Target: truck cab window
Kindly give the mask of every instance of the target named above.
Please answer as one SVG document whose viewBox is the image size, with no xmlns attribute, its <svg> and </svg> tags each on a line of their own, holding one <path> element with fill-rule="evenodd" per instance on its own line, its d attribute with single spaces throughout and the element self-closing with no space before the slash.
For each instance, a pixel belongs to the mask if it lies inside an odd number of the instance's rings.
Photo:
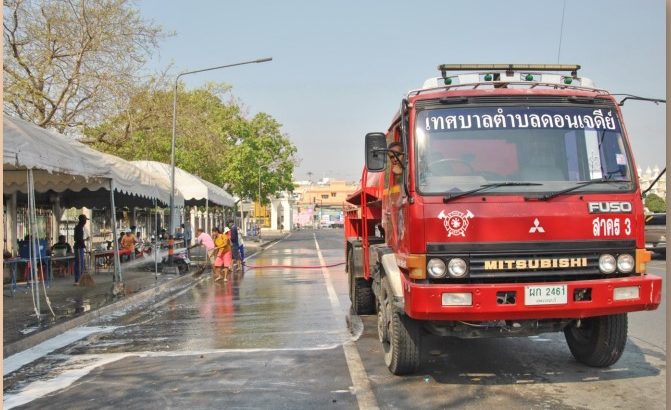
<svg viewBox="0 0 671 410">
<path fill-rule="evenodd" d="M 534 192 L 564 189 L 582 181 L 603 178 L 626 181 L 631 179 L 629 159 L 620 130 L 619 121 L 614 110 L 604 108 L 531 106 L 526 108 L 493 107 L 430 109 L 418 112 L 415 133 L 418 190 L 424 194 L 468 191 L 483 184 L 514 181 L 537 182 L 541 184 L 504 188 L 505 192 L 517 191 Z M 605 185 L 592 187 L 599 191 L 621 190 L 622 186 Z"/>
</svg>

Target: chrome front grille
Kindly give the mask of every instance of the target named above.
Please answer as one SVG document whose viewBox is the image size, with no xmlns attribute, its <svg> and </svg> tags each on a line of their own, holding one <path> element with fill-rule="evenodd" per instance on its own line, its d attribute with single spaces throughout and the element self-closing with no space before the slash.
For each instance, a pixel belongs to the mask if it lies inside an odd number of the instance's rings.
<svg viewBox="0 0 671 410">
<path fill-rule="evenodd" d="M 635 254 L 635 241 L 615 241 L 541 242 L 471 243 L 427 243 L 427 260 L 438 257 L 447 262 L 454 257 L 465 259 L 469 266 L 469 276 L 458 281 L 448 278 L 431 281 L 438 283 L 491 282 L 510 281 L 514 282 L 527 281 L 576 280 L 621 276 L 618 272 L 608 275 L 601 274 L 598 265 L 599 258 L 604 252 L 616 256 L 623 253 Z"/>
</svg>

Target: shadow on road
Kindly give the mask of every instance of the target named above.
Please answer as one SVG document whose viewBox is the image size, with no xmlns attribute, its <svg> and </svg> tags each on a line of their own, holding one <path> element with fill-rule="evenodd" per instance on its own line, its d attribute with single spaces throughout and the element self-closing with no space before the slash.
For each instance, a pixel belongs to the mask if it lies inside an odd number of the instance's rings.
<svg viewBox="0 0 671 410">
<path fill-rule="evenodd" d="M 620 361 L 611 367 L 602 369 L 589 367 L 578 362 L 573 358 L 566 344 L 562 333 L 552 333 L 533 337 L 478 339 L 461 339 L 424 334 L 421 367 L 413 378 L 427 378 L 441 384 L 470 385 L 509 385 L 549 383 L 587 382 L 640 378 L 659 375 L 660 371 L 646 361 L 645 354 L 650 355 L 661 360 L 665 360 L 664 355 L 658 352 L 643 350 L 630 338 Z M 377 338 L 374 316 L 363 317 L 365 329 L 359 349 L 366 352 L 365 356 L 372 366 L 388 373 L 383 361 L 383 354 Z M 398 378 L 398 383 L 403 383 L 407 378 Z"/>
</svg>

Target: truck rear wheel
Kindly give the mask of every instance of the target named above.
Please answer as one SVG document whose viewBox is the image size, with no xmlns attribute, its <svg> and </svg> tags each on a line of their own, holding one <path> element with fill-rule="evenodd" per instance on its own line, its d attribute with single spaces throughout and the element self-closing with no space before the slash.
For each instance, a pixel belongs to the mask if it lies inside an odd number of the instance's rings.
<svg viewBox="0 0 671 410">
<path fill-rule="evenodd" d="M 375 301 L 372 289 L 372 282 L 362 278 L 356 278 L 355 273 L 353 251 L 351 247 L 348 251 L 347 266 L 348 270 L 350 289 L 350 297 L 352 304 L 352 309 L 355 314 L 360 315 L 366 315 L 375 313 Z"/>
<path fill-rule="evenodd" d="M 414 373 L 419 368 L 420 360 L 421 330 L 417 322 L 408 317 L 393 311 L 391 300 L 393 297 L 385 277 L 383 278 L 378 310 L 378 335 L 383 347 L 385 364 L 393 375 L 402 375 Z"/>
<path fill-rule="evenodd" d="M 617 362 L 623 353 L 626 344 L 628 323 L 627 314 L 613 315 L 589 318 L 580 320 L 580 328 L 574 324 L 567 326 L 564 330 L 565 337 L 569 348 L 573 356 L 579 361 L 589 366 L 596 367 L 607 367 Z"/>
</svg>

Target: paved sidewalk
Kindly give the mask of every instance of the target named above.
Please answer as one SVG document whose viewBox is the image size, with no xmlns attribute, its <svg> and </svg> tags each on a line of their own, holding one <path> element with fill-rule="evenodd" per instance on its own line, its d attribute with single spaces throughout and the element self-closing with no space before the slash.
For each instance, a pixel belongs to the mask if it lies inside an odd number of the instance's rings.
<svg viewBox="0 0 671 410">
<path fill-rule="evenodd" d="M 132 269 L 122 264 L 122 273 L 125 291 L 123 295 L 113 296 L 112 274 L 107 272 L 94 274 L 95 287 L 74 286 L 73 276 L 55 277 L 50 287 L 45 289 L 55 316 L 52 315 L 46 303 L 42 283 L 39 284 L 40 295 L 41 321 L 37 319 L 30 289 L 25 283 L 19 283 L 16 293 L 12 297 L 10 285 L 4 285 L 3 316 L 3 343 L 8 354 L 7 346 L 13 346 L 12 350 L 17 351 L 17 341 L 28 340 L 27 345 L 18 347 L 18 351 L 33 347 L 36 337 L 31 337 L 57 325 L 60 326 L 75 319 L 113 303 L 131 300 L 131 296 L 138 295 L 167 287 L 173 282 L 186 286 L 196 279 L 190 275 L 198 266 L 197 254 L 189 273 L 185 275 L 155 273 L 153 260 L 149 257 L 145 263 L 134 262 Z M 262 240 L 245 239 L 245 253 L 247 257 L 286 236 L 286 233 L 264 233 Z M 119 303 L 119 310 L 123 307 L 123 303 Z"/>
</svg>

